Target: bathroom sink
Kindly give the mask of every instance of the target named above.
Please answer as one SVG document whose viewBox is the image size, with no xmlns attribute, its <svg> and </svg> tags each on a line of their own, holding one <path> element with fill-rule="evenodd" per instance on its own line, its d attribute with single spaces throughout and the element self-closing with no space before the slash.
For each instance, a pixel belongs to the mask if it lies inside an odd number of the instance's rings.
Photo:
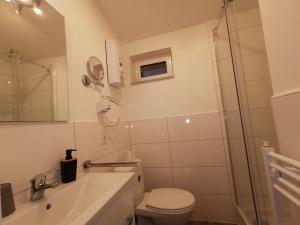
<svg viewBox="0 0 300 225">
<path fill-rule="evenodd" d="M 91 172 L 80 175 L 77 181 L 69 184 L 64 184 L 53 190 L 47 190 L 45 199 L 40 200 L 36 202 L 29 202 L 29 200 L 17 204 L 17 211 L 12 215 L 2 221 L 2 225 L 73 225 L 98 224 L 95 219 L 97 216 L 97 221 L 101 221 L 101 216 L 106 210 L 110 202 L 115 201 L 115 196 L 122 191 L 122 188 L 129 185 L 129 181 L 133 175 L 133 173 Z"/>
</svg>

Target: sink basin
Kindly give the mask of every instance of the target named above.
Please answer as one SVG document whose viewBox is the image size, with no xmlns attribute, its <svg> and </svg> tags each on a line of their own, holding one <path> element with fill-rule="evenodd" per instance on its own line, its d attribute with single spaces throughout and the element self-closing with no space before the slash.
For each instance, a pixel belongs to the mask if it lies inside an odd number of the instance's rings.
<svg viewBox="0 0 300 225">
<path fill-rule="evenodd" d="M 40 200 L 36 202 L 29 202 L 28 200 L 22 203 L 17 203 L 17 211 L 12 215 L 2 221 L 2 225 L 79 225 L 90 224 L 89 222 L 103 211 L 112 198 L 127 184 L 133 175 L 132 173 L 90 172 L 82 175 L 76 180 L 78 181 L 68 184 L 64 184 L 53 190 L 47 190 L 45 199 Z"/>
</svg>

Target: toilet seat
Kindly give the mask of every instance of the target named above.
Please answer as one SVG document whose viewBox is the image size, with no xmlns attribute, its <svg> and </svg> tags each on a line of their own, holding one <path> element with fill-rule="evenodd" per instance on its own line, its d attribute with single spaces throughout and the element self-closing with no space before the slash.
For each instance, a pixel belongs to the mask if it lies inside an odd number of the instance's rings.
<svg viewBox="0 0 300 225">
<path fill-rule="evenodd" d="M 174 214 L 183 213 L 191 211 L 194 207 L 195 203 L 195 199 L 193 195 L 189 192 L 181 189 L 173 188 L 160 188 L 158 189 L 153 189 L 149 194 L 149 195 L 146 200 L 146 207 L 151 210 L 155 211 L 159 213 Z"/>
</svg>

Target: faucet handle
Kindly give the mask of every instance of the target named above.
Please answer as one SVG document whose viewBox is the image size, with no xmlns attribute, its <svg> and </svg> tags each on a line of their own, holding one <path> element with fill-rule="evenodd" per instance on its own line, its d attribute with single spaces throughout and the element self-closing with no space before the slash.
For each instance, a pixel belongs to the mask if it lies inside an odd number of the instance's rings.
<svg viewBox="0 0 300 225">
<path fill-rule="evenodd" d="M 30 181 L 31 185 L 35 188 L 38 188 L 46 184 L 46 174 L 42 173 L 37 175 L 36 175 L 30 179 Z"/>
</svg>

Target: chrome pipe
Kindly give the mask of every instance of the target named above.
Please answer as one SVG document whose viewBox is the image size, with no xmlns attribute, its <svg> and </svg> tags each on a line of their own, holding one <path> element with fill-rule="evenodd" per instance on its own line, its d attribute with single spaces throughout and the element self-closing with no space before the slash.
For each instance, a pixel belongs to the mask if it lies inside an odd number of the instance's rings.
<svg viewBox="0 0 300 225">
<path fill-rule="evenodd" d="M 85 169 L 93 167 L 136 167 L 138 163 L 139 162 L 114 162 L 98 163 L 92 163 L 92 161 L 90 160 L 86 160 L 88 161 L 83 162 L 83 168 Z"/>
</svg>

